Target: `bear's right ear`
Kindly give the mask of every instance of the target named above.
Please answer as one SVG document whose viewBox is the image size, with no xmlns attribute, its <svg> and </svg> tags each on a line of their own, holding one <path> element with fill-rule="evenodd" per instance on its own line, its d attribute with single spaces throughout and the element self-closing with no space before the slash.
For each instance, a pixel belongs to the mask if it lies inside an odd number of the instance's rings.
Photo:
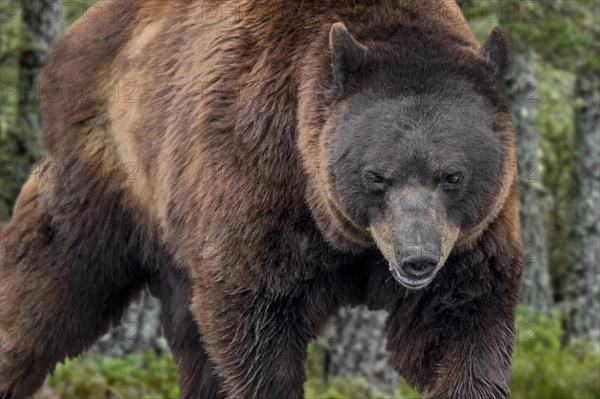
<svg viewBox="0 0 600 399">
<path fill-rule="evenodd" d="M 491 60 L 497 66 L 497 76 L 501 81 L 505 78 L 511 63 L 511 57 L 512 53 L 511 48 L 511 41 L 507 32 L 499 27 L 495 27 L 485 43 L 480 50 L 482 55 Z"/>
<path fill-rule="evenodd" d="M 338 86 L 342 86 L 348 79 L 351 74 L 359 70 L 363 63 L 367 52 L 367 47 L 358 42 L 348 31 L 345 25 L 341 22 L 336 22 L 331 28 L 329 36 L 329 45 L 331 53 L 333 80 Z"/>
</svg>

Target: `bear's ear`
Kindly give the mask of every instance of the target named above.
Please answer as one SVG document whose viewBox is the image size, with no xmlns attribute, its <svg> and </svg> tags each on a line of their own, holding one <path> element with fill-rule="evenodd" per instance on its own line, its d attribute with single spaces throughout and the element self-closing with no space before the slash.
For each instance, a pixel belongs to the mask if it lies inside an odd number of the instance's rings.
<svg viewBox="0 0 600 399">
<path fill-rule="evenodd" d="M 339 85 L 343 85 L 351 74 L 359 70 L 363 63 L 367 52 L 367 47 L 358 42 L 348 31 L 345 25 L 341 22 L 336 22 L 331 28 L 329 36 L 329 45 L 331 53 L 333 78 L 335 83 Z"/>
<path fill-rule="evenodd" d="M 497 67 L 497 78 L 502 80 L 506 77 L 511 61 L 511 41 L 509 35 L 500 27 L 494 28 L 489 37 L 481 48 L 480 51 L 483 56 L 491 60 Z"/>
</svg>

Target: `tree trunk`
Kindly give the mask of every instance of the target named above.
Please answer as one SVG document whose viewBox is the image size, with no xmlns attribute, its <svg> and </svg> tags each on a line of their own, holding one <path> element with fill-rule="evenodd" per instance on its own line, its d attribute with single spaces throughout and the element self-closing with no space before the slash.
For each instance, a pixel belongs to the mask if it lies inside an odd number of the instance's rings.
<svg viewBox="0 0 600 399">
<path fill-rule="evenodd" d="M 39 95 L 40 91 L 36 88 L 37 80 L 45 59 L 63 32 L 63 21 L 62 16 L 63 0 L 21 0 L 23 24 L 22 50 L 20 55 L 19 66 L 20 93 L 18 107 L 18 122 L 29 136 L 23 137 L 24 144 L 23 149 L 30 159 L 35 162 L 41 156 L 42 152 L 38 106 Z"/>
<path fill-rule="evenodd" d="M 386 343 L 385 330 L 386 312 L 373 312 L 363 307 L 353 308 L 344 308 L 339 311 L 334 320 L 334 330 L 325 332 L 334 334 L 320 339 L 326 343 L 325 367 L 324 365 L 325 379 L 350 376 L 364 378 L 368 389 L 376 395 L 394 395 L 398 385 L 398 376 L 389 363 L 389 356 L 385 348 Z"/>
<path fill-rule="evenodd" d="M 142 352 L 148 349 L 152 349 L 158 352 L 164 350 L 168 350 L 168 346 L 161 332 L 161 305 L 159 300 L 148 293 L 144 291 L 139 300 L 132 304 L 126 312 L 121 321 L 120 325 L 114 328 L 108 333 L 98 340 L 94 349 L 107 356 L 121 356 L 127 353 L 136 352 Z"/>
<path fill-rule="evenodd" d="M 520 188 L 521 208 L 520 216 L 525 257 L 525 265 L 519 302 L 539 312 L 549 314 L 552 304 L 552 293 L 548 267 L 546 241 L 544 222 L 544 204 L 545 190 L 542 186 L 539 167 L 537 119 L 537 86 L 535 82 L 533 53 L 531 49 L 524 49 L 515 53 L 507 81 L 507 97 L 515 127 Z"/>
<path fill-rule="evenodd" d="M 600 215 L 600 71 L 589 68 L 585 68 L 579 71 L 576 82 L 575 93 L 576 100 L 573 168 L 572 227 L 570 238 L 570 263 L 566 274 L 565 291 L 565 321 L 564 330 L 566 339 L 579 338 L 587 338 L 600 346 L 600 233 L 599 229 Z"/>
</svg>

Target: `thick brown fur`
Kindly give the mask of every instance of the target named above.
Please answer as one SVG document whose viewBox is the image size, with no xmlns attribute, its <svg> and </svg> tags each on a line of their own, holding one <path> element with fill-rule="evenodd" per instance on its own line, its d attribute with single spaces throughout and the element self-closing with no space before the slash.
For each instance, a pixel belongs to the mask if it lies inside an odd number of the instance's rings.
<svg viewBox="0 0 600 399">
<path fill-rule="evenodd" d="M 101 95 L 42 100 L 42 121 L 48 154 L 21 192 L 11 223 L 1 234 L 0 299 L 0 397 L 18 399 L 33 394 L 59 360 L 80 354 L 118 319 L 126 305 L 145 284 L 164 302 L 164 330 L 179 368 L 182 398 L 302 398 L 307 344 L 316 337 L 328 317 L 341 306 L 364 304 L 389 311 L 388 344 L 394 366 L 427 398 L 507 398 L 513 338 L 513 319 L 522 265 L 518 219 L 518 197 L 514 180 L 514 137 L 508 113 L 494 87 L 495 53 L 482 54 L 455 3 L 449 0 L 407 1 L 316 1 L 250 0 L 246 2 L 154 1 L 101 1 L 102 20 L 76 22 L 54 50 L 43 73 L 42 87 L 69 82 L 80 88 L 99 87 Z M 323 123 L 337 120 L 332 108 L 330 29 L 335 22 L 343 22 L 356 39 L 367 47 L 374 66 L 421 52 L 444 55 L 456 68 L 440 74 L 464 73 L 465 87 L 488 101 L 497 112 L 494 122 L 505 154 L 502 180 L 486 203 L 486 217 L 463 234 L 434 283 L 421 291 L 410 291 L 394 283 L 367 231 L 342 209 L 331 189 L 324 150 Z M 114 86 L 134 91 L 115 98 Z M 400 42 L 393 37 L 400 30 L 410 33 Z"/>
</svg>

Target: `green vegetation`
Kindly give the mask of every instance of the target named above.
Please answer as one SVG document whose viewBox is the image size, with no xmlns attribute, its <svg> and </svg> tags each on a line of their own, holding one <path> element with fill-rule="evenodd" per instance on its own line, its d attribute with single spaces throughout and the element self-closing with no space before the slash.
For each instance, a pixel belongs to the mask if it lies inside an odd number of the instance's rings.
<svg viewBox="0 0 600 399">
<path fill-rule="evenodd" d="M 16 125 L 18 106 L 18 96 L 12 93 L 18 79 L 18 60 L 17 56 L 21 41 L 19 20 L 20 15 L 14 17 L 5 22 L 6 15 L 0 14 L 0 38 L 0 85 L 0 160 L 1 164 L 0 177 L 0 222 L 8 219 L 11 213 L 12 204 L 24 181 L 14 178 L 13 174 L 6 171 L 9 167 L 22 163 L 22 157 L 18 150 L 17 129 Z"/>
<path fill-rule="evenodd" d="M 58 366 L 52 376 L 48 377 L 46 387 L 42 391 L 52 392 L 53 396 L 57 396 L 64 399 L 71 398 L 133 398 L 140 399 L 177 398 L 179 394 L 179 389 L 177 385 L 177 371 L 169 353 L 156 354 L 150 350 L 144 353 L 133 353 L 115 359 L 99 353 L 90 353 L 81 358 L 70 360 Z M 46 396 L 36 396 L 41 398 Z"/>
<path fill-rule="evenodd" d="M 521 308 L 518 314 L 517 329 L 518 334 L 513 361 L 513 366 L 511 382 L 512 397 L 522 399 L 595 399 L 600 398 L 600 354 L 584 342 L 574 342 L 565 347 L 561 347 L 561 323 L 557 311 L 553 318 L 547 318 Z"/>
<path fill-rule="evenodd" d="M 518 313 L 516 347 L 513 363 L 512 391 L 511 398 L 528 399 L 600 399 L 600 354 L 589 349 L 585 343 L 574 343 L 561 348 L 560 335 L 560 318 L 556 315 L 551 318 L 540 316 L 521 308 Z M 121 358 L 108 358 L 97 353 L 91 353 L 79 359 L 68 361 L 57 368 L 53 376 L 49 377 L 44 391 L 64 399 L 85 397 L 90 398 L 178 398 L 176 369 L 168 353 L 157 355 L 151 350 L 143 354 L 134 353 Z M 347 378 L 330 381 L 328 385 L 323 382 L 319 347 L 311 346 L 307 369 L 309 379 L 305 386 L 307 399 L 371 399 L 387 397 L 369 390 L 361 378 Z M 402 381 L 395 398 L 416 398 L 420 397 Z"/>
</svg>

